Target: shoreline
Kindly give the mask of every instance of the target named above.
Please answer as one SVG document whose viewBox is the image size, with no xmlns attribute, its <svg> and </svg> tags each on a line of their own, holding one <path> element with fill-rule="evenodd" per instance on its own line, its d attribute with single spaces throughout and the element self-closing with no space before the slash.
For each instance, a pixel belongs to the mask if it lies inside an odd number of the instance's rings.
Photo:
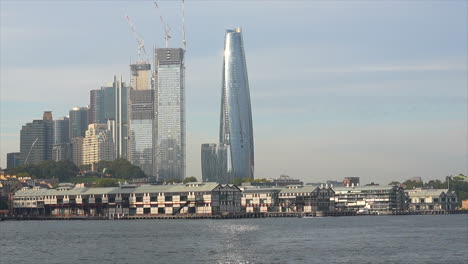
<svg viewBox="0 0 468 264">
<path fill-rule="evenodd" d="M 414 211 L 410 212 L 408 211 L 387 213 L 383 214 L 356 214 L 356 212 L 329 212 L 305 213 L 248 213 L 228 215 L 147 215 L 121 216 L 4 216 L 0 217 L 0 221 L 16 221 L 39 220 L 47 221 L 48 220 L 150 220 L 148 219 L 155 220 L 170 219 L 174 220 L 187 219 L 195 220 L 196 219 L 235 219 L 258 218 L 282 218 L 286 217 L 293 218 L 316 218 L 329 217 L 352 216 L 395 216 L 418 215 L 443 215 L 464 214 L 468 214 L 468 210 L 452 210 L 450 211 Z"/>
</svg>

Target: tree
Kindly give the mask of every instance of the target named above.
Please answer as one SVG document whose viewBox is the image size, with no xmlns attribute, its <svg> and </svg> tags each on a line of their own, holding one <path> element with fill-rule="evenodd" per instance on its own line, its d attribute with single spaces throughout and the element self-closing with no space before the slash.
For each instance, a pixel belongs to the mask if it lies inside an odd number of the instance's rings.
<svg viewBox="0 0 468 264">
<path fill-rule="evenodd" d="M 171 179 L 166 180 L 165 183 L 169 183 L 167 184 L 172 183 L 181 183 L 182 181 L 178 179 L 171 178 Z"/>
<path fill-rule="evenodd" d="M 147 177 L 141 169 L 141 168 L 132 164 L 128 160 L 122 159 L 118 159 L 113 161 L 100 161 L 96 164 L 96 168 L 97 172 L 107 174 L 105 175 L 114 178 L 132 179 L 135 178 L 142 178 Z"/>
<path fill-rule="evenodd" d="M 44 161 L 38 164 L 29 164 L 17 167 L 8 171 L 9 174 L 15 174 L 19 176 L 28 175 L 32 178 L 48 178 L 46 179 L 55 178 L 61 181 L 65 181 L 75 176 L 80 171 L 73 162 L 66 160 L 57 162 L 49 160 L 48 161 Z"/>
<path fill-rule="evenodd" d="M 195 177 L 191 176 L 192 177 L 188 177 L 183 180 L 184 185 L 185 184 L 191 182 L 196 182 L 198 181 Z"/>
<path fill-rule="evenodd" d="M 108 178 L 104 178 L 106 179 L 102 179 L 97 183 L 92 186 L 94 187 L 118 187 L 119 185 L 118 180 L 116 179 Z"/>
<path fill-rule="evenodd" d="M 390 186 L 399 186 L 401 183 L 398 181 L 393 181 L 388 184 Z"/>
</svg>

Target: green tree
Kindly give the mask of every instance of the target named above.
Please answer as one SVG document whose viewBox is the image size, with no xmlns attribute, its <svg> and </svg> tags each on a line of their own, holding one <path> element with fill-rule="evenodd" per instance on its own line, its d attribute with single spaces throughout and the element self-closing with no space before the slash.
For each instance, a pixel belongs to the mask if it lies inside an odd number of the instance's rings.
<svg viewBox="0 0 468 264">
<path fill-rule="evenodd" d="M 178 179 L 171 178 L 171 179 L 166 180 L 165 183 L 181 183 L 182 181 Z"/>
<path fill-rule="evenodd" d="M 196 178 L 192 176 L 185 178 L 183 181 L 184 184 L 191 182 L 196 182 L 198 181 L 197 178 Z"/>
<path fill-rule="evenodd" d="M 401 183 L 398 181 L 393 181 L 388 184 L 390 186 L 399 186 Z"/>
<path fill-rule="evenodd" d="M 118 187 L 119 185 L 119 181 L 116 179 L 109 178 L 105 178 L 103 179 L 99 179 L 101 180 L 97 183 L 92 186 L 94 187 Z"/>
</svg>

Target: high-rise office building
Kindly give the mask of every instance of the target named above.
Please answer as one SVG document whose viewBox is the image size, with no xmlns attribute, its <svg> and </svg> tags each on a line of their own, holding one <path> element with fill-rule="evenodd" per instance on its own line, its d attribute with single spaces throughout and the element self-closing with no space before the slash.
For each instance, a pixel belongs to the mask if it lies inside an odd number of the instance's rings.
<svg viewBox="0 0 468 264">
<path fill-rule="evenodd" d="M 153 106 L 154 90 L 135 90 L 132 88 L 130 92 L 129 119 L 129 150 L 128 155 L 129 159 L 132 164 L 140 167 L 146 175 L 151 177 L 156 175 L 155 169 L 153 165 L 153 141 L 154 119 L 154 110 Z"/>
<path fill-rule="evenodd" d="M 154 119 L 154 90 L 151 89 L 150 82 L 150 63 L 140 61 L 139 63 L 130 65 L 131 77 L 129 96 L 128 115 L 128 159 L 132 164 L 140 167 L 147 176 L 151 177 L 156 175 L 154 163 L 154 152 L 153 133 L 155 124 Z"/>
<path fill-rule="evenodd" d="M 13 152 L 11 153 L 7 153 L 7 169 L 12 169 L 22 165 L 22 157 L 21 152 Z"/>
<path fill-rule="evenodd" d="M 71 140 L 72 160 L 77 167 L 80 167 L 82 164 L 83 144 L 83 141 L 84 137 L 75 137 L 71 139 Z"/>
<path fill-rule="evenodd" d="M 156 50 L 154 74 L 153 72 L 155 93 L 154 108 L 156 123 L 154 134 L 154 148 L 156 152 L 155 161 L 158 179 L 162 180 L 173 179 L 183 180 L 185 177 L 186 164 L 185 149 L 185 79 L 184 50 L 180 48 L 160 48 Z"/>
<path fill-rule="evenodd" d="M 102 160 L 109 161 L 115 160 L 116 155 L 115 150 L 115 146 L 113 141 L 111 132 L 106 124 L 90 124 L 83 140 L 82 147 L 82 165 L 91 165 L 98 162 Z"/>
<path fill-rule="evenodd" d="M 229 183 L 228 171 L 227 166 L 227 150 L 226 146 L 214 144 L 202 144 L 201 149 L 201 156 L 202 178 L 202 182 L 215 182 L 225 184 Z"/>
<path fill-rule="evenodd" d="M 22 128 L 20 134 L 20 149 L 21 155 L 24 159 L 23 164 L 37 164 L 43 161 L 52 159 L 53 133 L 53 126 L 52 113 L 49 111 L 45 111 L 44 115 L 42 120 L 33 120 L 33 122 L 25 124 Z"/>
<path fill-rule="evenodd" d="M 69 118 L 67 117 L 63 117 L 53 120 L 54 141 L 54 144 L 70 143 L 69 134 Z"/>
<path fill-rule="evenodd" d="M 69 129 L 70 137 L 69 135 L 70 140 L 76 137 L 84 137 L 86 131 L 88 127 L 88 114 L 89 108 L 87 107 L 76 107 L 69 111 Z"/>
<path fill-rule="evenodd" d="M 114 76 L 114 82 L 109 86 L 102 87 L 98 90 L 90 90 L 90 97 L 89 120 L 90 124 L 96 123 L 101 124 L 106 124 L 110 120 L 115 121 L 115 127 L 113 130 L 114 141 L 116 150 L 115 151 L 118 158 L 127 158 L 127 134 L 128 130 L 127 123 L 127 99 L 128 89 L 122 79 L 118 80 L 116 76 Z"/>
<path fill-rule="evenodd" d="M 72 153 L 70 141 L 69 124 L 69 117 L 62 117 L 57 119 L 53 120 L 53 124 L 54 142 L 52 149 L 52 160 L 56 161 L 67 160 L 72 160 Z"/>
<path fill-rule="evenodd" d="M 227 30 L 225 36 L 222 82 L 221 114 L 220 117 L 220 145 L 227 146 L 229 176 L 231 179 L 238 178 L 254 178 L 254 147 L 251 105 L 247 69 L 241 28 L 237 28 L 234 30 Z"/>
</svg>

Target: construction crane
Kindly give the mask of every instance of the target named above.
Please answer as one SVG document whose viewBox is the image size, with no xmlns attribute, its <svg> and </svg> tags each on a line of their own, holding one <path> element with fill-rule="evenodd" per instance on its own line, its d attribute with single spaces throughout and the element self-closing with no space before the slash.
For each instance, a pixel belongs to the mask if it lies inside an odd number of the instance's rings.
<svg viewBox="0 0 468 264">
<path fill-rule="evenodd" d="M 171 37 L 170 33 L 171 29 L 171 27 L 167 25 L 161 13 L 160 15 L 160 20 L 163 27 L 163 29 L 165 33 L 165 47 L 168 48 L 169 46 L 169 40 Z M 156 1 L 154 1 L 154 4 L 157 10 L 159 11 L 159 7 Z"/>
<path fill-rule="evenodd" d="M 182 31 L 183 37 L 182 41 L 184 52 L 186 49 L 186 36 L 185 19 L 185 2 L 186 1 L 182 0 Z"/>
<path fill-rule="evenodd" d="M 131 28 L 131 30 L 135 37 L 137 42 L 138 48 L 137 53 L 138 51 L 138 62 L 147 61 L 148 61 L 146 50 L 144 44 L 144 42 L 142 38 L 136 31 L 135 26 L 131 18 L 127 15 L 125 15 L 125 18 Z"/>
</svg>

